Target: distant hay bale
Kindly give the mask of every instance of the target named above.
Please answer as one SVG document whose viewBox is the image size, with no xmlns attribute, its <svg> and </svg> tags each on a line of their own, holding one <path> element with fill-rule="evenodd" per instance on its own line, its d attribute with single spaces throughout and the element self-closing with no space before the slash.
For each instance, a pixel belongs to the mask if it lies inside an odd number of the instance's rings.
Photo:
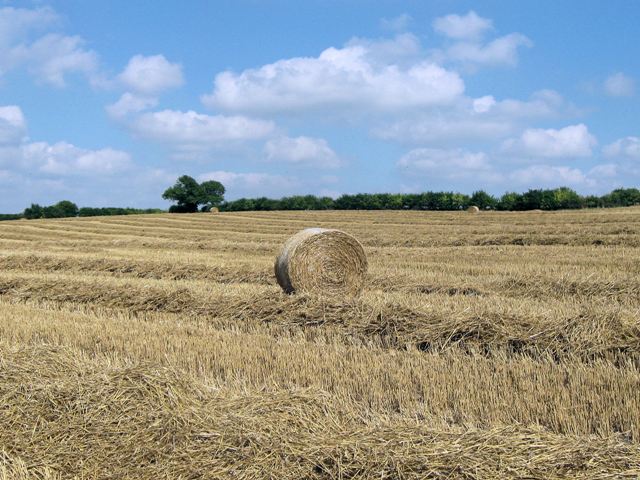
<svg viewBox="0 0 640 480">
<path fill-rule="evenodd" d="M 472 213 L 476 214 L 480 212 L 480 211 L 479 207 L 475 206 L 469 206 L 467 210 L 468 213 Z"/>
<path fill-rule="evenodd" d="M 219 213 L 219 208 L 217 207 L 213 207 L 210 209 L 210 213 Z"/>
<path fill-rule="evenodd" d="M 339 230 L 318 228 L 308 228 L 297 233 L 286 241 L 281 252 L 276 259 L 275 266 L 275 273 L 278 283 L 286 293 L 301 292 L 311 292 L 329 295 L 346 295 L 355 296 L 363 289 L 368 264 L 366 255 L 362 246 L 355 238 L 348 234 Z"/>
</svg>

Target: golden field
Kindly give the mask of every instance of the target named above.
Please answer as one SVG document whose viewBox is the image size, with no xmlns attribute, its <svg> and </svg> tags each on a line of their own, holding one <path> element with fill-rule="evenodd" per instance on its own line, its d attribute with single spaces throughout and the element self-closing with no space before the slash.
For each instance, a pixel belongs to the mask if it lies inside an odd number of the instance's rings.
<svg viewBox="0 0 640 480">
<path fill-rule="evenodd" d="M 207 478 L 259 479 L 640 478 L 640 208 L 543 213 L 383 212 L 263 212 L 134 216 L 0 222 L 0 478 L 32 479 Z M 363 294 L 357 299 L 282 294 L 273 275 L 273 261 L 285 239 L 300 229 L 312 226 L 343 229 L 361 240 L 369 260 L 369 277 Z"/>
</svg>

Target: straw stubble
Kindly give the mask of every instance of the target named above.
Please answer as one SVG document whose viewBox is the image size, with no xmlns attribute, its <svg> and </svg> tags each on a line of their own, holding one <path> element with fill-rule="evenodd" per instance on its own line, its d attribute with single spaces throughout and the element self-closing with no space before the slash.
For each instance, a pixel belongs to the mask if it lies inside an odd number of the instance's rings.
<svg viewBox="0 0 640 480">
<path fill-rule="evenodd" d="M 481 211 L 475 218 L 456 212 L 401 211 L 231 212 L 221 214 L 159 215 L 0 222 L 0 479 L 227 478 L 330 479 L 640 478 L 640 208 L 537 213 Z M 273 278 L 273 258 L 287 238 L 308 224 L 347 231 L 365 245 L 369 267 L 360 297 L 320 296 L 321 288 L 294 295 L 283 294 Z"/>
</svg>

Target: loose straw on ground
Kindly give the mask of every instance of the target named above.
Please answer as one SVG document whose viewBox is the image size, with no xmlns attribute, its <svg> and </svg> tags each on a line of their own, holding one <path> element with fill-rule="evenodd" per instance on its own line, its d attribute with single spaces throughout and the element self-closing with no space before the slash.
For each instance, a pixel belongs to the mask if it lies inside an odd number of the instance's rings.
<svg viewBox="0 0 640 480">
<path fill-rule="evenodd" d="M 330 295 L 342 294 L 347 295 L 356 295 L 363 289 L 367 267 L 367 259 L 361 244 L 352 236 L 339 230 L 316 228 L 309 228 L 299 232 L 288 239 L 276 260 L 275 267 L 275 274 L 278 282 L 285 292 L 289 293 L 298 292 L 309 292 Z"/>
</svg>

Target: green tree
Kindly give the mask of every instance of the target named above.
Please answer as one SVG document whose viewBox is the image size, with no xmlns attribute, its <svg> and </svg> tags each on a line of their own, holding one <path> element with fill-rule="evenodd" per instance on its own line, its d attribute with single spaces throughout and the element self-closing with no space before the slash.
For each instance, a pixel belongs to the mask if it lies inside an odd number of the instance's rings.
<svg viewBox="0 0 640 480">
<path fill-rule="evenodd" d="M 482 190 L 478 190 L 472 194 L 469 201 L 471 206 L 472 205 L 476 206 L 481 209 L 495 209 L 497 202 L 496 198 Z"/>
<path fill-rule="evenodd" d="M 279 206 L 279 202 L 277 200 L 273 200 L 265 197 L 261 197 L 254 200 L 253 209 L 260 211 L 266 211 L 277 210 Z"/>
<path fill-rule="evenodd" d="M 554 209 L 575 209 L 583 207 L 583 199 L 573 190 L 567 187 L 561 187 L 553 190 Z"/>
<path fill-rule="evenodd" d="M 53 206 L 60 218 L 69 217 L 74 217 L 78 216 L 79 211 L 78 206 L 74 203 L 68 200 L 64 200 L 57 203 Z"/>
<path fill-rule="evenodd" d="M 515 210 L 522 210 L 545 209 L 550 209 L 550 199 L 545 197 L 545 191 L 540 189 L 531 189 L 526 192 L 520 196 L 520 200 L 515 206 Z"/>
<path fill-rule="evenodd" d="M 318 200 L 318 208 L 322 210 L 333 209 L 334 207 L 334 199 L 330 197 L 324 196 L 325 197 L 320 197 Z"/>
<path fill-rule="evenodd" d="M 74 217 L 78 216 L 79 212 L 78 206 L 74 203 L 68 200 L 64 200 L 52 205 L 43 207 L 37 204 L 31 204 L 31 206 L 25 209 L 23 213 L 24 218 L 30 219 L 47 218 L 57 218 Z"/>
<path fill-rule="evenodd" d="M 172 207 L 173 211 L 184 212 L 196 212 L 198 207 L 199 193 L 199 185 L 197 181 L 188 175 L 183 175 L 177 179 L 176 183 L 171 187 L 165 190 L 162 196 L 164 199 L 173 200 L 177 203 L 176 208 Z"/>
<path fill-rule="evenodd" d="M 220 182 L 213 180 L 202 182 L 199 186 L 199 191 L 198 204 L 204 204 L 205 211 L 206 211 L 215 206 L 219 206 L 224 199 L 225 187 Z"/>
<path fill-rule="evenodd" d="M 628 206 L 640 204 L 640 191 L 635 188 L 620 188 L 614 190 L 608 194 L 603 196 L 602 199 L 604 206 L 609 207 Z"/>
<path fill-rule="evenodd" d="M 176 205 L 172 206 L 169 211 L 179 213 L 196 212 L 199 205 L 204 205 L 203 210 L 219 205 L 224 199 L 225 188 L 221 183 L 214 180 L 204 182 L 200 184 L 194 179 L 187 175 L 180 176 L 173 186 L 166 189 L 161 198 L 175 201 Z"/>
<path fill-rule="evenodd" d="M 587 195 L 584 199 L 584 203 L 587 208 L 595 208 L 602 207 L 604 206 L 604 202 L 602 198 L 595 195 Z"/>
<path fill-rule="evenodd" d="M 519 205 L 521 201 L 522 195 L 515 192 L 505 192 L 500 199 L 496 207 L 500 210 L 515 210 L 518 205 Z"/>
<path fill-rule="evenodd" d="M 23 213 L 23 216 L 28 219 L 36 219 L 43 218 L 44 214 L 43 207 L 38 204 L 31 204 L 31 206 L 26 208 Z"/>
</svg>

